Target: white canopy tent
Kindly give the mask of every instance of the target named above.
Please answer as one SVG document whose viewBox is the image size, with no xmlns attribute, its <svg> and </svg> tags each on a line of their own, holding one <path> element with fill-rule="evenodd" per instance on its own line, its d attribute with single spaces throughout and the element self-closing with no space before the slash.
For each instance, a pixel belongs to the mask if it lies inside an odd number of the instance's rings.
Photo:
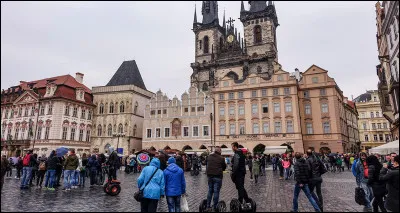
<svg viewBox="0 0 400 213">
<path fill-rule="evenodd" d="M 265 149 L 264 154 L 282 154 L 286 152 L 287 148 L 287 146 L 266 146 Z"/>
<path fill-rule="evenodd" d="M 394 140 L 396 141 L 393 141 L 383 145 L 369 149 L 368 152 L 371 154 L 379 154 L 384 155 L 389 154 L 393 152 L 399 154 L 399 140 Z"/>
</svg>

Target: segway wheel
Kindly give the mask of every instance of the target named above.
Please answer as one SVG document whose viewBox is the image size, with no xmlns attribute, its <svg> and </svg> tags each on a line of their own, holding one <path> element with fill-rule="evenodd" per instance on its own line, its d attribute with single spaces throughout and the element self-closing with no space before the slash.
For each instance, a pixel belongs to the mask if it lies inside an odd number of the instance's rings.
<svg viewBox="0 0 400 213">
<path fill-rule="evenodd" d="M 110 185 L 110 187 L 108 187 L 109 195 L 114 196 L 118 195 L 121 191 L 121 188 L 119 184 L 113 184 L 115 185 Z"/>
<path fill-rule="evenodd" d="M 190 172 L 191 176 L 194 176 L 194 171 L 192 169 Z"/>
<path fill-rule="evenodd" d="M 230 205 L 230 212 L 240 212 L 241 210 L 241 205 L 238 199 L 235 198 L 231 200 Z"/>
<path fill-rule="evenodd" d="M 196 177 L 198 174 L 199 176 L 199 171 L 197 169 L 195 172 Z"/>
<path fill-rule="evenodd" d="M 105 184 L 104 184 L 103 188 L 104 192 L 108 194 L 109 193 L 109 189 L 107 188 L 109 188 L 109 184 L 107 183 Z"/>
<path fill-rule="evenodd" d="M 199 207 L 199 212 L 205 212 L 207 208 L 207 200 L 205 199 L 203 200 L 202 201 Z"/>
<path fill-rule="evenodd" d="M 217 205 L 216 213 L 217 212 L 226 212 L 227 207 L 225 202 L 223 201 L 219 201 Z"/>
<path fill-rule="evenodd" d="M 256 212 L 256 202 L 250 198 L 249 199 L 249 203 L 251 203 L 251 212 Z"/>
</svg>

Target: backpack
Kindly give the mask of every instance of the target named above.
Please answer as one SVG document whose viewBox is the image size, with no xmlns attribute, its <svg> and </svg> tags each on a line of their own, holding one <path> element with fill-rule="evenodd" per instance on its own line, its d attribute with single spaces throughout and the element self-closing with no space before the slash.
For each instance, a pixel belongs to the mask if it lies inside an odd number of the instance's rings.
<svg viewBox="0 0 400 213">
<path fill-rule="evenodd" d="M 23 159 L 23 166 L 29 166 L 31 154 L 27 154 Z"/>
<path fill-rule="evenodd" d="M 359 187 L 356 187 L 355 190 L 355 200 L 357 204 L 361 205 L 365 205 L 366 201 L 365 203 L 365 190 L 364 192 L 363 188 Z"/>
<path fill-rule="evenodd" d="M 39 165 L 39 170 L 46 170 L 46 166 L 45 162 L 41 162 Z"/>
</svg>

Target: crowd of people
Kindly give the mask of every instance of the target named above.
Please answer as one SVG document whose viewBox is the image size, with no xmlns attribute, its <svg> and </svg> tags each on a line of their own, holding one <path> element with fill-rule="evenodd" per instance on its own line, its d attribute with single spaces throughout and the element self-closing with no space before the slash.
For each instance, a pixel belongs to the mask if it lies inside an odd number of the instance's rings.
<svg viewBox="0 0 400 213">
<path fill-rule="evenodd" d="M 260 154 L 244 154 L 236 142 L 231 145 L 234 154 L 231 158 L 222 156 L 220 147 L 216 147 L 213 153 L 204 158 L 196 153 L 190 156 L 184 156 L 179 152 L 172 156 L 162 153 L 158 157 L 153 157 L 148 165 L 140 165 L 134 157 L 127 157 L 123 160 L 119 157 L 112 147 L 108 150 L 109 156 L 102 154 L 87 156 L 85 153 L 81 156 L 72 149 L 65 155 L 59 156 L 54 149 L 49 156 L 38 156 L 30 150 L 22 157 L 7 160 L 6 156 L 2 156 L 1 165 L 1 188 L 3 188 L 4 178 L 12 178 L 12 170 L 14 166 L 17 172 L 15 178 L 21 180 L 20 186 L 22 190 L 35 185 L 39 188 L 44 184 L 45 189 L 51 190 L 62 185 L 60 183 L 63 179 L 63 189 L 67 191 L 76 188 L 85 186 L 85 179 L 90 177 L 90 187 L 103 184 L 106 176 L 112 179 L 117 179 L 117 171 L 121 166 L 121 162 L 125 161 L 125 173 L 140 173 L 137 181 L 138 189 L 143 191 L 143 198 L 140 202 L 142 212 L 156 212 L 159 199 L 166 196 L 169 212 L 181 212 L 181 197 L 186 194 L 186 184 L 184 172 L 188 167 L 194 170 L 200 170 L 203 162 L 206 167 L 206 174 L 208 179 L 207 212 L 216 211 L 225 170 L 230 167 L 230 177 L 238 192 L 238 199 L 243 208 L 250 205 L 250 199 L 244 186 L 247 165 L 251 178 L 256 185 L 260 176 L 266 176 L 265 169 L 271 163 L 273 172 L 279 172 L 279 180 L 287 180 L 293 178 L 295 181 L 292 212 L 298 212 L 298 197 L 302 190 L 317 213 L 324 210 L 322 190 L 323 174 L 327 172 L 342 172 L 346 169 L 351 170 L 356 180 L 357 186 L 364 190 L 364 211 L 373 212 L 399 211 L 399 157 L 395 152 L 385 156 L 377 155 L 369 155 L 363 152 L 356 154 L 319 154 L 309 150 L 304 154 L 298 152 L 294 153 L 268 155 Z M 109 169 L 105 172 L 104 165 Z"/>
</svg>

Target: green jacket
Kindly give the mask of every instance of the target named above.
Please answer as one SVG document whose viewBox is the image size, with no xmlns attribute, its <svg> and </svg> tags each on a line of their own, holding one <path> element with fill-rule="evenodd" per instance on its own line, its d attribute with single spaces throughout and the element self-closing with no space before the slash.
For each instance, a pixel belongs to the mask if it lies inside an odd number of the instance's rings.
<svg viewBox="0 0 400 213">
<path fill-rule="evenodd" d="M 74 154 L 72 154 L 68 156 L 64 163 L 64 169 L 67 170 L 75 170 L 77 169 L 79 165 L 79 161 L 78 157 Z"/>
<path fill-rule="evenodd" d="M 260 169 L 260 160 L 258 159 L 253 159 L 252 165 L 253 165 L 252 169 L 253 175 L 259 175 Z"/>
</svg>

